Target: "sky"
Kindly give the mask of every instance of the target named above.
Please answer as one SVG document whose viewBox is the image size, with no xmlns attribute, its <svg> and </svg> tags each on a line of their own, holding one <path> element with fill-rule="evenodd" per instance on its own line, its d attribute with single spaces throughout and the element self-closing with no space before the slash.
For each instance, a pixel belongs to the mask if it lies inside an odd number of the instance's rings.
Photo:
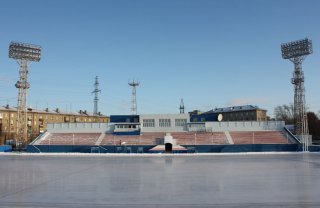
<svg viewBox="0 0 320 208">
<path fill-rule="evenodd" d="M 290 61 L 282 59 L 280 44 L 308 37 L 312 39 L 314 52 L 305 59 L 303 66 L 305 77 L 306 99 L 308 111 L 320 112 L 319 80 L 320 74 L 320 1 L 316 0 L 159 0 L 10 0 L 0 0 L 0 105 L 17 106 L 18 90 L 13 86 L 19 78 L 19 66 L 15 59 L 8 59 L 8 49 L 11 41 L 35 44 L 42 46 L 42 56 L 40 62 L 31 62 L 29 69 L 29 79 L 31 86 L 28 97 L 28 106 L 40 109 L 48 108 L 53 109 L 59 108 L 64 111 L 93 110 L 93 95 L 95 75 L 99 77 L 101 93 L 99 95 L 99 111 L 105 115 L 124 114 L 131 114 L 131 89 L 127 82 L 134 80 L 141 82 L 137 92 L 138 113 L 179 113 L 180 100 L 183 99 L 186 111 L 198 110 L 205 111 L 218 107 L 225 107 L 239 105 L 254 105 L 267 110 L 270 117 L 274 116 L 273 111 L 276 106 L 292 103 L 294 95 L 291 79 L 294 67 Z"/>
</svg>

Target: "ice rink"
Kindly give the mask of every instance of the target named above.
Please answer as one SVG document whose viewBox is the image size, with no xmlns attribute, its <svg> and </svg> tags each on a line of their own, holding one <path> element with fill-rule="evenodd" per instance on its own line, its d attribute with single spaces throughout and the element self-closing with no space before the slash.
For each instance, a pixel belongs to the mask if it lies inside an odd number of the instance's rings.
<svg viewBox="0 0 320 208">
<path fill-rule="evenodd" d="M 302 207 L 320 207 L 320 153 L 256 154 L 237 154 L 229 155 L 225 154 L 203 155 L 116 155 L 72 155 L 10 154 L 2 153 L 0 157 L 0 207 L 93 207 L 138 208 L 153 207 L 162 208 L 177 207 L 182 208 L 197 207 L 201 208 L 212 207 Z"/>
</svg>

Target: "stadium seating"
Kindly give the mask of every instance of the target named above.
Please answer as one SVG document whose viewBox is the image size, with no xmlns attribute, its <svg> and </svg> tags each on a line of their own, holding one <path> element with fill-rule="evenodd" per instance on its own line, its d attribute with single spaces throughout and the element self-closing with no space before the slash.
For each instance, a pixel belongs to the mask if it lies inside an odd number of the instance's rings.
<svg viewBox="0 0 320 208">
<path fill-rule="evenodd" d="M 101 145 L 119 145 L 122 143 L 128 145 L 154 145 L 159 144 L 161 140 L 163 140 L 165 134 L 163 133 L 154 132 L 150 133 L 143 133 L 140 135 L 125 135 L 127 136 L 121 135 L 105 134 L 104 138 L 103 139 L 100 144 Z"/>
<path fill-rule="evenodd" d="M 98 139 L 101 134 L 102 133 L 51 133 L 46 139 L 40 142 L 40 145 L 49 145 L 47 144 L 54 145 L 95 145 L 95 143 Z"/>
<path fill-rule="evenodd" d="M 99 133 L 51 133 L 42 140 L 39 140 L 38 144 L 43 145 L 116 145 L 156 145 L 163 144 L 163 141 L 165 134 L 164 132 L 145 132 L 140 135 L 118 135 Z M 229 132 L 234 144 L 282 144 L 293 143 L 287 139 L 281 131 L 231 131 Z M 224 132 L 172 132 L 171 135 L 176 141 L 176 145 L 200 145 L 223 144 L 229 144 Z"/>
<path fill-rule="evenodd" d="M 200 145 L 219 144 L 226 144 L 227 142 L 225 135 L 223 132 L 209 132 L 211 133 L 205 132 L 177 132 L 171 134 L 176 141 L 177 141 L 177 145 Z"/>
<path fill-rule="evenodd" d="M 230 134 L 234 142 L 234 144 L 282 144 L 293 143 L 285 137 L 281 131 L 232 131 L 234 132 L 230 132 Z"/>
</svg>

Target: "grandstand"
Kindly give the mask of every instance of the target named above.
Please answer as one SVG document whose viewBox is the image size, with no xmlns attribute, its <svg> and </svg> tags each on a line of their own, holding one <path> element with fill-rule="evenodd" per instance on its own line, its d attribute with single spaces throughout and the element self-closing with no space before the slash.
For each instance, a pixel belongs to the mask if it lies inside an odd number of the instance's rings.
<svg viewBox="0 0 320 208">
<path fill-rule="evenodd" d="M 143 152 L 150 152 L 149 150 L 167 151 L 166 145 L 171 145 L 173 150 L 189 149 L 198 152 L 223 151 L 233 149 L 232 151 L 253 151 L 266 149 L 277 151 L 277 150 L 296 149 L 299 141 L 291 134 L 286 129 L 283 121 L 262 121 L 220 122 L 189 122 L 188 115 L 175 114 L 159 115 L 151 114 L 137 117 L 137 115 L 131 116 L 116 116 L 118 122 L 114 123 L 73 123 L 49 124 L 46 132 L 40 136 L 28 146 L 28 151 L 35 152 L 43 152 L 51 150 L 64 152 L 69 151 L 91 152 L 95 147 L 98 152 L 114 152 L 125 151 L 134 152 L 143 149 Z M 173 138 L 171 140 L 165 141 L 166 134 Z M 254 145 L 258 146 L 253 148 Z"/>
<path fill-rule="evenodd" d="M 284 132 L 278 131 L 268 131 L 246 131 L 216 132 L 172 132 L 171 134 L 179 145 L 211 145 L 234 144 L 290 144 L 294 143 L 292 140 L 285 136 Z M 129 145 L 154 145 L 163 144 L 163 140 L 165 133 L 153 132 L 155 133 L 142 133 L 139 135 L 116 135 L 108 133 L 52 133 L 48 132 L 34 142 L 33 145 L 105 145 L 120 145 L 124 144 Z M 226 134 L 230 134 L 231 137 L 229 141 Z"/>
</svg>

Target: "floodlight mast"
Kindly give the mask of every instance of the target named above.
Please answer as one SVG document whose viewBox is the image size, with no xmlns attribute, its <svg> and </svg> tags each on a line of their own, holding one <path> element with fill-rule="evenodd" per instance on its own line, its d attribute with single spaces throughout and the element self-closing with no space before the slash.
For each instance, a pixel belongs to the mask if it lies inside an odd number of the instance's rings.
<svg viewBox="0 0 320 208">
<path fill-rule="evenodd" d="M 306 142 L 304 142 L 305 145 L 307 141 L 307 135 L 309 135 L 307 119 L 306 108 L 305 94 L 304 79 L 304 73 L 302 70 L 302 63 L 306 56 L 312 53 L 312 41 L 306 38 L 306 39 L 291 42 L 287 43 L 281 44 L 282 55 L 283 59 L 288 59 L 294 63 L 294 68 L 293 77 L 290 82 L 294 85 L 294 120 L 295 134 Z M 303 147 L 306 151 L 308 149 L 307 145 Z"/>
<path fill-rule="evenodd" d="M 15 85 L 16 88 L 18 88 L 18 95 L 17 118 L 17 124 L 15 134 L 15 149 L 20 150 L 25 147 L 28 141 L 27 114 L 27 100 L 28 90 L 30 87 L 28 80 L 28 62 L 32 61 L 36 61 L 36 62 L 40 61 L 41 57 L 41 47 L 39 46 L 28 44 L 15 42 L 11 42 L 9 48 L 9 58 L 16 59 L 20 66 L 20 70 L 19 72 L 20 78 Z"/>
</svg>

